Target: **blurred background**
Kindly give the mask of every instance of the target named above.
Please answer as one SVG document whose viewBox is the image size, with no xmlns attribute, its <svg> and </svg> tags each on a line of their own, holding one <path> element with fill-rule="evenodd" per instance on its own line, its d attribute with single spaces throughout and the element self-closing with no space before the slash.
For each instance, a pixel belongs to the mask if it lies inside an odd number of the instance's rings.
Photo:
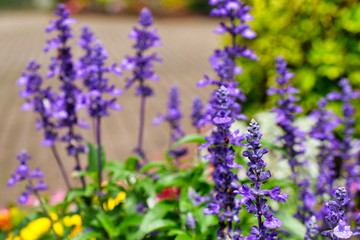
<svg viewBox="0 0 360 240">
<path fill-rule="evenodd" d="M 251 118 L 255 112 L 271 109 L 275 99 L 266 97 L 265 90 L 274 83 L 275 70 L 274 65 L 274 57 L 281 54 L 288 61 L 290 70 L 295 73 L 294 83 L 301 91 L 301 104 L 304 108 L 304 114 L 309 112 L 320 98 L 330 91 L 337 90 L 337 82 L 343 77 L 348 77 L 355 88 L 360 88 L 360 2 L 356 0 L 247 0 L 243 1 L 254 8 L 251 12 L 255 20 L 250 23 L 258 35 L 254 40 L 238 40 L 254 49 L 261 61 L 255 62 L 239 59 L 239 63 L 244 69 L 244 73 L 237 78 L 248 99 L 244 106 L 245 113 Z M 148 101 L 146 121 L 145 149 L 151 158 L 158 160 L 163 159 L 163 151 L 168 144 L 168 129 L 167 125 L 152 127 L 151 122 L 157 112 L 165 112 L 168 88 L 174 83 L 180 87 L 184 114 L 183 124 L 187 133 L 193 132 L 189 119 L 192 97 L 199 94 L 206 101 L 211 88 L 198 89 L 195 84 L 205 73 L 213 74 L 207 60 L 214 49 L 229 42 L 227 38 L 222 38 L 212 33 L 219 20 L 207 16 L 209 8 L 206 0 L 71 0 L 63 1 L 72 12 L 77 22 L 74 26 L 74 47 L 78 38 L 81 25 L 87 23 L 109 51 L 109 63 L 121 61 L 126 54 L 133 54 L 132 42 L 126 37 L 137 21 L 137 15 L 143 6 L 149 7 L 155 15 L 155 24 L 164 45 L 156 50 L 165 61 L 157 65 L 156 70 L 160 77 L 160 82 L 151 84 L 155 89 L 156 96 Z M 59 1 L 43 0 L 0 0 L 0 135 L 0 189 L 4 188 L 10 173 L 15 170 L 17 163 L 14 156 L 22 149 L 26 147 L 33 156 L 32 166 L 39 166 L 46 172 L 46 179 L 54 189 L 63 187 L 59 171 L 55 166 L 49 149 L 40 146 L 41 133 L 34 130 L 35 120 L 34 114 L 21 112 L 20 107 L 24 100 L 17 97 L 19 88 L 14 84 L 29 60 L 34 59 L 42 63 L 42 72 L 46 74 L 46 68 L 52 53 L 44 54 L 42 50 L 48 37 L 44 32 L 49 20 L 53 19 L 51 12 Z M 103 126 L 105 149 L 109 159 L 124 160 L 132 151 L 136 144 L 139 99 L 134 97 L 133 89 L 118 99 L 125 109 L 119 113 L 113 113 L 110 118 L 106 119 Z M 0 199 L 0 206 L 16 197 L 21 188 L 7 191 L 5 196 Z M 124 76 L 110 79 L 119 87 L 124 87 Z M 75 59 L 83 53 L 78 48 L 74 48 Z M 332 103 L 332 107 L 340 114 L 340 105 Z M 71 171 L 74 162 L 68 161 L 66 168 Z M 92 139 L 91 133 L 84 131 L 84 135 Z M 87 159 L 83 156 L 84 165 Z M 356 125 L 359 133 L 360 125 Z M 360 119 L 357 113 L 358 123 Z"/>
</svg>

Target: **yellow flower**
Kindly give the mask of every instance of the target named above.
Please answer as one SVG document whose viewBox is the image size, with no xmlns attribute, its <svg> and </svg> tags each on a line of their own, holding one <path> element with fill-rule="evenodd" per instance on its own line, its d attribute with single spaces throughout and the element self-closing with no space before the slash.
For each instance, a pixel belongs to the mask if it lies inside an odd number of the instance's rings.
<svg viewBox="0 0 360 240">
<path fill-rule="evenodd" d="M 25 227 L 20 231 L 20 235 L 21 239 L 25 239 L 28 240 L 33 239 L 37 239 L 50 230 L 51 224 L 51 220 L 45 217 L 43 217 L 41 218 L 35 219 L 35 220 L 31 222 Z"/>
<path fill-rule="evenodd" d="M 20 238 L 19 236 L 13 237 L 13 233 L 11 232 L 5 240 L 23 240 L 21 239 Z"/>
<path fill-rule="evenodd" d="M 67 237 L 72 238 L 76 235 L 82 231 L 82 219 L 80 215 L 79 214 L 75 214 L 77 215 L 69 216 L 64 217 L 63 222 L 66 227 L 72 227 L 72 229 L 70 235 Z"/>
<path fill-rule="evenodd" d="M 108 201 L 103 203 L 103 207 L 105 211 L 111 211 L 118 205 L 126 198 L 126 193 L 124 192 L 119 192 L 115 198 L 109 198 Z"/>
</svg>

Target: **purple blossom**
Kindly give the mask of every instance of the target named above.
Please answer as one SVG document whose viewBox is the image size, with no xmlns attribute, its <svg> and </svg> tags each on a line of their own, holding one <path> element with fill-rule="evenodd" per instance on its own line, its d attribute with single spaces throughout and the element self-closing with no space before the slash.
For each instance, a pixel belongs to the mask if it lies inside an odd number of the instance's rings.
<svg viewBox="0 0 360 240">
<path fill-rule="evenodd" d="M 278 88 L 272 87 L 267 91 L 268 96 L 276 94 L 281 98 L 277 100 L 277 107 L 274 107 L 272 111 L 277 114 L 275 119 L 279 127 L 284 131 L 284 134 L 278 138 L 283 142 L 283 145 L 287 154 L 283 157 L 287 157 L 292 171 L 292 178 L 296 184 L 300 186 L 298 211 L 294 216 L 299 219 L 304 223 L 305 223 L 309 216 L 313 215 L 312 208 L 316 204 L 316 199 L 310 187 L 309 181 L 306 177 L 299 181 L 299 176 L 298 167 L 304 164 L 304 162 L 300 162 L 299 157 L 305 153 L 305 147 L 303 143 L 305 140 L 305 133 L 293 124 L 297 114 L 302 113 L 302 108 L 295 103 L 300 99 L 294 96 L 294 94 L 299 92 L 299 90 L 293 87 L 289 80 L 295 76 L 287 68 L 287 64 L 283 57 L 279 56 L 275 58 L 276 64 L 276 70 L 277 74 L 276 81 L 279 86 Z"/>
<path fill-rule="evenodd" d="M 198 87 L 202 87 L 208 85 L 225 86 L 228 90 L 233 102 L 232 107 L 232 118 L 243 120 L 247 119 L 245 115 L 241 114 L 242 108 L 241 104 L 238 102 L 244 102 L 246 99 L 242 91 L 236 87 L 240 84 L 235 81 L 235 77 L 243 72 L 241 67 L 237 66 L 236 59 L 240 57 L 244 57 L 253 60 L 258 60 L 257 56 L 253 53 L 253 50 L 249 49 L 245 46 L 242 46 L 237 43 L 237 38 L 239 35 L 245 38 L 253 39 L 256 35 L 245 22 L 254 19 L 248 12 L 252 9 L 243 3 L 236 0 L 215 0 L 208 3 L 214 6 L 214 8 L 209 15 L 223 18 L 229 20 L 228 24 L 224 21 L 221 22 L 219 27 L 215 29 L 215 33 L 223 34 L 228 33 L 231 37 L 231 46 L 227 46 L 223 49 L 216 49 L 209 60 L 213 69 L 217 74 L 217 79 L 214 79 L 205 74 L 204 79 L 198 82 Z M 207 107 L 207 120 L 212 121 L 211 117 L 214 113 L 215 110 L 211 108 L 213 102 L 216 98 L 216 94 L 214 91 Z"/>
<path fill-rule="evenodd" d="M 134 39 L 136 43 L 132 46 L 136 51 L 135 56 L 128 56 L 120 63 L 124 70 L 132 70 L 132 76 L 126 79 L 125 89 L 128 89 L 138 81 L 138 84 L 135 91 L 135 95 L 141 97 L 139 131 L 138 144 L 135 151 L 146 163 L 147 159 L 143 147 L 144 120 L 145 114 L 145 98 L 153 96 L 153 91 L 151 87 L 145 84 L 145 80 L 158 81 L 158 77 L 153 70 L 154 64 L 163 60 L 154 53 L 151 54 L 145 53 L 153 47 L 159 46 L 161 45 L 160 38 L 158 37 L 156 29 L 149 29 L 152 25 L 153 21 L 151 12 L 147 8 L 143 8 L 140 14 L 139 21 L 141 28 L 134 27 L 134 30 L 130 33 L 129 38 Z"/>
<path fill-rule="evenodd" d="M 197 193 L 194 189 L 190 187 L 188 190 L 188 197 L 191 201 L 194 206 L 197 206 L 205 202 L 206 202 L 210 201 L 210 197 L 208 196 L 202 196 Z"/>
<path fill-rule="evenodd" d="M 122 90 L 115 88 L 115 85 L 109 85 L 109 79 L 104 75 L 111 71 L 111 67 L 106 66 L 106 61 L 108 57 L 107 52 L 99 41 L 97 41 L 89 28 L 85 26 L 82 29 L 80 44 L 85 51 L 85 55 L 80 58 L 79 65 L 80 66 L 78 75 L 83 79 L 83 84 L 89 91 L 85 94 L 84 94 L 89 116 L 93 118 L 109 116 L 109 108 L 115 110 L 121 110 L 121 105 L 116 103 L 116 97 L 122 94 Z M 104 94 L 108 94 L 112 97 L 109 99 L 104 99 Z"/>
<path fill-rule="evenodd" d="M 57 110 L 59 112 L 57 105 L 58 97 L 55 93 L 51 91 L 51 88 L 46 88 L 42 87 L 43 81 L 41 76 L 38 72 L 40 65 L 36 61 L 31 60 L 26 68 L 27 71 L 22 73 L 22 77 L 18 79 L 17 84 L 20 86 L 24 86 L 19 93 L 20 97 L 25 98 L 26 102 L 22 107 L 22 110 L 29 111 L 27 110 L 32 110 L 39 115 L 36 126 L 37 130 L 43 130 L 44 138 L 41 143 L 44 146 L 53 146 L 55 141 L 59 138 L 56 129 L 56 123 L 54 117 Z"/>
<path fill-rule="evenodd" d="M 57 49 L 57 55 L 51 58 L 51 62 L 49 66 L 50 71 L 47 76 L 49 78 L 56 76 L 61 81 L 60 89 L 61 93 L 57 102 L 58 111 L 55 116 L 58 121 L 57 128 L 63 128 L 68 129 L 66 133 L 59 137 L 59 140 L 67 143 L 67 153 L 73 156 L 77 159 L 79 153 L 84 153 L 86 150 L 85 146 L 81 144 L 82 136 L 74 132 L 74 128 L 77 126 L 84 126 L 79 119 L 76 112 L 82 107 L 81 99 L 81 90 L 76 86 L 74 82 L 77 76 L 76 72 L 75 64 L 73 63 L 71 49 L 68 45 L 68 42 L 72 37 L 70 25 L 75 22 L 74 20 L 69 18 L 70 12 L 63 4 L 59 4 L 56 11 L 54 13 L 57 18 L 56 20 L 50 21 L 50 26 L 46 29 L 46 33 L 56 33 L 55 37 L 47 41 L 48 44 L 43 51 L 48 51 L 51 49 Z M 79 169 L 79 161 L 77 160 L 75 169 Z"/>
<path fill-rule="evenodd" d="M 191 117 L 192 122 L 192 126 L 194 126 L 197 130 L 199 132 L 201 126 L 203 126 L 206 121 L 206 117 L 203 111 L 204 106 L 203 105 L 200 97 L 195 97 L 193 100 L 192 109 L 192 113 L 190 117 Z"/>
<path fill-rule="evenodd" d="M 299 92 L 299 90 L 293 87 L 289 82 L 289 81 L 294 75 L 288 71 L 286 61 L 279 55 L 276 59 L 276 71 L 278 75 L 276 78 L 276 82 L 277 82 L 279 86 L 278 88 L 272 87 L 267 91 L 267 95 L 272 95 L 276 94 L 281 97 L 277 101 L 278 106 L 271 110 L 277 114 L 275 119 L 277 123 L 284 131 L 284 135 L 279 138 L 279 140 L 282 140 L 287 153 L 289 158 L 289 163 L 291 167 L 294 177 L 297 173 L 295 167 L 301 165 L 297 157 L 301 155 L 306 151 L 302 143 L 304 140 L 304 132 L 300 131 L 299 128 L 294 126 L 293 122 L 295 119 L 296 114 L 301 113 L 302 110 L 301 107 L 294 104 L 300 99 L 294 96 L 294 94 Z"/>
<path fill-rule="evenodd" d="M 325 109 L 327 102 L 325 99 L 321 99 L 318 103 L 318 110 L 314 110 L 311 116 L 317 120 L 310 132 L 310 136 L 320 141 L 319 152 L 317 156 L 320 171 L 318 177 L 318 181 L 316 185 L 317 195 L 321 195 L 325 193 L 331 195 L 333 191 L 333 186 L 335 179 L 335 164 L 334 160 L 336 155 L 337 155 L 336 150 L 339 144 L 333 132 L 334 128 L 339 124 L 340 119 L 331 111 Z"/>
<path fill-rule="evenodd" d="M 18 199 L 18 204 L 25 204 L 32 193 L 38 197 L 38 191 L 44 191 L 48 189 L 48 187 L 43 181 L 44 174 L 37 168 L 31 171 L 28 165 L 28 161 L 32 158 L 31 157 L 26 150 L 22 150 L 20 154 L 16 156 L 20 163 L 15 172 L 11 176 L 8 182 L 7 187 L 11 187 L 22 181 L 27 181 L 26 190 L 22 192 L 20 197 Z"/>
<path fill-rule="evenodd" d="M 153 125 L 157 125 L 165 121 L 169 123 L 170 127 L 171 135 L 170 142 L 170 146 L 182 137 L 184 136 L 184 132 L 180 124 L 180 121 L 182 117 L 182 112 L 181 114 L 180 106 L 179 91 L 177 86 L 173 85 L 170 89 L 169 94 L 169 100 L 167 104 L 167 113 L 166 115 L 158 114 L 158 115 L 153 121 Z M 187 152 L 188 151 L 184 148 L 178 147 L 180 148 L 175 149 L 171 149 L 169 153 L 170 156 L 175 158 L 176 159 L 186 154 Z"/>
<path fill-rule="evenodd" d="M 335 192 L 336 201 L 331 200 L 326 202 L 326 206 L 330 212 L 325 216 L 325 222 L 328 228 L 328 230 L 322 232 L 321 234 L 327 237 L 332 240 L 345 239 L 352 237 L 352 232 L 349 225 L 347 225 L 346 208 L 347 205 L 350 200 L 346 188 L 340 186 Z"/>
<path fill-rule="evenodd" d="M 265 184 L 271 176 L 270 170 L 264 171 L 266 164 L 262 157 L 268 152 L 268 148 L 262 148 L 260 141 L 263 134 L 259 131 L 260 127 L 254 119 L 252 119 L 248 128 L 248 134 L 246 134 L 247 146 L 248 150 L 243 152 L 243 156 L 249 159 L 248 165 L 249 169 L 246 174 L 249 178 L 252 184 L 252 188 L 244 184 L 238 191 L 242 196 L 241 203 L 246 206 L 247 213 L 253 214 L 258 220 L 258 225 L 251 228 L 251 235 L 255 236 L 259 239 L 268 239 L 274 232 L 267 229 L 273 229 L 283 226 L 281 220 L 273 216 L 265 198 L 266 197 L 279 202 L 285 202 L 289 197 L 288 195 L 280 192 L 280 187 L 276 187 L 270 190 L 261 189 L 261 184 Z M 265 217 L 265 221 L 261 220 L 263 215 Z"/>
<path fill-rule="evenodd" d="M 306 233 L 304 237 L 305 240 L 316 240 L 318 239 L 318 235 L 319 233 L 318 228 L 317 221 L 315 216 L 311 216 L 306 222 Z"/>
<path fill-rule="evenodd" d="M 359 181 L 359 172 L 357 169 L 358 163 L 351 163 L 351 158 L 358 157 L 351 153 L 352 149 L 353 139 L 353 135 L 355 132 L 354 126 L 355 122 L 354 116 L 355 114 L 355 107 L 351 104 L 351 100 L 355 99 L 360 97 L 360 92 L 352 89 L 352 87 L 348 79 L 344 78 L 339 81 L 339 87 L 341 87 L 341 92 L 333 92 L 328 94 L 327 97 L 328 100 L 340 100 L 343 102 L 342 109 L 343 117 L 340 124 L 344 126 L 343 135 L 343 140 L 338 144 L 338 148 L 340 151 L 339 156 L 342 160 L 342 170 L 348 172 L 348 176 L 346 179 L 346 185 L 348 189 L 351 189 L 353 184 Z"/>
<path fill-rule="evenodd" d="M 223 239 L 234 234 L 233 223 L 234 222 L 238 223 L 240 221 L 239 217 L 240 203 L 236 197 L 235 191 L 239 186 L 235 183 L 238 179 L 236 175 L 231 170 L 237 168 L 242 168 L 242 166 L 237 164 L 234 160 L 235 156 L 235 152 L 233 148 L 230 144 L 235 145 L 242 145 L 241 141 L 245 139 L 242 135 L 238 135 L 238 131 L 234 133 L 230 133 L 230 127 L 233 122 L 231 108 L 232 100 L 226 87 L 222 86 L 216 92 L 216 101 L 214 101 L 212 107 L 216 111 L 212 117 L 212 123 L 218 128 L 212 132 L 211 137 L 205 138 L 208 142 L 199 147 L 202 148 L 207 147 L 210 154 L 210 161 L 215 169 L 212 174 L 215 185 L 213 202 L 208 204 L 204 210 L 204 214 L 218 215 L 220 219 L 217 235 L 219 238 Z"/>
</svg>

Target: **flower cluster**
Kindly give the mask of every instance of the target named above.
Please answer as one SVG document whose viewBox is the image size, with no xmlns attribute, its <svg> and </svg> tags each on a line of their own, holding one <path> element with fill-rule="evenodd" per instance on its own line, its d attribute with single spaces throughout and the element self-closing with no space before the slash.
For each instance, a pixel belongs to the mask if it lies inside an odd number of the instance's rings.
<svg viewBox="0 0 360 240">
<path fill-rule="evenodd" d="M 169 122 L 171 134 L 170 142 L 170 146 L 178 140 L 185 135 L 183 130 L 180 124 L 180 121 L 182 117 L 182 112 L 181 114 L 180 106 L 179 91 L 177 86 L 173 85 L 170 89 L 169 94 L 169 100 L 167 104 L 167 113 L 166 115 L 158 114 L 158 116 L 153 120 L 153 124 L 156 125 L 160 124 L 165 121 Z M 187 150 L 184 148 L 179 147 L 181 148 L 173 149 L 169 152 L 170 156 L 175 158 L 176 159 L 186 154 Z"/>
<path fill-rule="evenodd" d="M 57 36 L 47 41 L 47 45 L 44 50 L 46 52 L 52 49 L 57 49 L 57 56 L 52 57 L 49 67 L 50 71 L 47 76 L 49 78 L 56 76 L 61 82 L 60 89 L 61 93 L 57 102 L 60 114 L 57 114 L 58 123 L 56 127 L 67 129 L 67 132 L 60 137 L 59 140 L 67 143 L 67 150 L 68 154 L 73 156 L 78 160 L 78 154 L 86 152 L 86 149 L 84 145 L 80 143 L 82 140 L 82 136 L 75 133 L 74 129 L 76 126 L 87 127 L 87 124 L 81 124 L 85 121 L 80 120 L 77 115 L 77 110 L 81 109 L 81 91 L 74 83 L 77 76 L 75 64 L 73 63 L 71 49 L 68 45 L 69 38 L 72 38 L 70 24 L 75 22 L 73 19 L 69 18 L 70 12 L 63 4 L 59 4 L 55 12 L 55 16 L 57 16 L 57 20 L 51 21 L 49 26 L 46 30 L 47 33 L 56 32 Z M 79 161 L 77 160 L 77 168 L 79 168 Z"/>
<path fill-rule="evenodd" d="M 289 163 L 291 167 L 293 173 L 295 176 L 296 172 L 295 167 L 301 164 L 299 161 L 298 156 L 304 153 L 305 149 L 302 143 L 304 139 L 304 133 L 298 127 L 294 126 L 293 122 L 295 119 L 295 115 L 302 112 L 302 108 L 295 104 L 300 98 L 294 96 L 294 94 L 299 92 L 299 90 L 293 87 L 289 82 L 290 79 L 294 77 L 294 74 L 289 72 L 286 61 L 279 55 L 276 59 L 276 71 L 279 76 L 275 78 L 280 88 L 271 87 L 267 92 L 268 95 L 272 95 L 276 94 L 281 97 L 277 101 L 278 106 L 273 109 L 273 112 L 277 114 L 276 119 L 277 124 L 283 129 L 284 135 L 279 138 L 282 140 L 287 153 L 289 157 Z"/>
<path fill-rule="evenodd" d="M 22 110 L 28 111 L 33 109 L 35 113 L 39 114 L 39 119 L 38 117 L 36 127 L 38 130 L 43 129 L 44 131 L 44 138 L 41 143 L 44 146 L 53 146 L 58 136 L 55 130 L 56 124 L 54 121 L 53 116 L 55 114 L 55 110 L 56 104 L 58 97 L 55 93 L 51 91 L 51 88 L 43 88 L 42 85 L 43 81 L 41 76 L 38 72 L 41 66 L 37 63 L 38 62 L 31 60 L 26 68 L 27 72 L 22 72 L 22 77 L 18 79 L 17 84 L 24 87 L 20 92 L 20 96 L 26 99 L 26 103 L 22 105 Z"/>
<path fill-rule="evenodd" d="M 351 153 L 353 142 L 353 135 L 355 131 L 354 127 L 355 121 L 354 117 L 355 113 L 355 107 L 351 104 L 351 100 L 355 99 L 360 97 L 360 92 L 352 89 L 352 87 L 348 79 L 344 78 L 339 81 L 339 87 L 341 87 L 341 92 L 333 92 L 328 94 L 327 97 L 328 100 L 341 100 L 343 103 L 342 108 L 343 118 L 341 119 L 341 123 L 344 127 L 343 134 L 344 135 L 343 140 L 338 144 L 340 152 L 339 156 L 343 162 L 342 169 L 348 172 L 349 176 L 346 184 L 349 190 L 358 179 L 360 170 L 357 165 L 350 162 L 352 157 L 356 157 Z"/>
<path fill-rule="evenodd" d="M 245 115 L 241 114 L 242 108 L 238 102 L 244 102 L 246 99 L 242 91 L 236 87 L 240 84 L 235 81 L 235 76 L 241 74 L 243 70 L 241 67 L 237 66 L 236 59 L 240 57 L 244 57 L 253 60 L 258 60 L 257 56 L 254 54 L 253 50 L 249 49 L 245 46 L 242 46 L 237 43 L 237 37 L 241 36 L 248 39 L 253 39 L 256 35 L 245 22 L 253 19 L 249 12 L 252 8 L 236 0 L 212 0 L 208 3 L 214 6 L 210 14 L 212 16 L 221 17 L 227 19 L 230 23 L 221 22 L 219 27 L 215 29 L 215 33 L 224 34 L 226 33 L 230 35 L 232 44 L 231 46 L 227 46 L 223 49 L 216 49 L 213 55 L 209 59 L 213 69 L 217 74 L 218 80 L 212 78 L 207 75 L 204 76 L 204 79 L 198 82 L 198 86 L 201 87 L 211 84 L 219 87 L 223 85 L 228 88 L 229 94 L 233 98 L 232 113 L 232 117 L 236 119 L 245 120 L 247 119 Z M 207 116 L 208 121 L 211 121 L 211 117 L 214 113 L 216 111 L 209 106 Z M 216 96 L 215 92 L 214 92 L 208 104 L 212 105 L 211 101 L 215 101 Z"/>
<path fill-rule="evenodd" d="M 20 162 L 15 172 L 10 176 L 12 177 L 8 180 L 7 187 L 11 187 L 15 185 L 21 181 L 28 181 L 26 186 L 26 190 L 22 192 L 20 197 L 18 199 L 18 203 L 25 204 L 28 200 L 30 195 L 33 194 L 37 196 L 39 191 L 43 191 L 48 189 L 48 187 L 43 181 L 44 174 L 40 170 L 39 168 L 35 168 L 32 172 L 30 169 L 27 162 L 31 159 L 31 156 L 24 150 L 16 157 Z M 35 185 L 34 181 L 38 181 Z"/>
<path fill-rule="evenodd" d="M 313 216 L 309 218 L 306 223 L 306 233 L 304 237 L 305 240 L 317 240 L 318 238 L 319 230 L 318 232 L 318 227 L 317 223 L 316 218 L 317 217 Z"/>
<path fill-rule="evenodd" d="M 149 9 L 143 8 L 140 14 L 139 23 L 142 28 L 140 29 L 134 26 L 134 30 L 130 33 L 129 38 L 134 39 L 136 41 L 133 47 L 136 51 L 136 56 L 128 56 L 120 63 L 125 70 L 132 70 L 133 75 L 125 80 L 127 81 L 125 89 L 129 88 L 138 81 L 138 85 L 136 88 L 135 95 L 141 97 L 139 130 L 138 145 L 134 151 L 139 154 L 142 159 L 147 160 L 143 147 L 144 117 L 145 119 L 145 98 L 153 96 L 153 89 L 145 84 L 145 79 L 158 81 L 158 76 L 154 72 L 153 68 L 154 66 L 154 62 L 159 62 L 163 60 L 154 53 L 150 54 L 145 54 L 150 48 L 162 45 L 155 29 L 148 29 L 152 26 L 153 20 L 152 15 Z"/>
<path fill-rule="evenodd" d="M 320 141 L 319 152 L 317 156 L 319 165 L 319 169 L 322 169 L 318 176 L 318 181 L 316 185 L 317 195 L 321 195 L 325 193 L 331 195 L 333 191 L 333 186 L 335 179 L 335 163 L 336 149 L 339 144 L 333 132 L 334 128 L 339 124 L 339 119 L 332 111 L 325 109 L 327 103 L 326 99 L 321 99 L 318 103 L 318 110 L 313 110 L 312 116 L 317 120 L 310 132 L 311 137 Z"/>
<path fill-rule="evenodd" d="M 330 229 L 322 232 L 321 234 L 328 237 L 329 239 L 334 240 L 343 239 L 347 239 L 351 237 L 353 233 L 352 232 L 349 225 L 347 223 L 346 210 L 345 212 L 346 206 L 350 200 L 346 188 L 340 186 L 335 192 L 336 201 L 331 200 L 325 203 L 327 208 L 328 208 L 329 212 L 325 218 L 325 222 Z"/>
<path fill-rule="evenodd" d="M 234 120 L 232 116 L 230 107 L 232 103 L 228 90 L 223 85 L 216 93 L 217 98 L 212 107 L 216 110 L 216 112 L 213 117 L 212 122 L 217 128 L 217 130 L 212 132 L 211 137 L 205 138 L 208 142 L 199 147 L 203 148 L 207 147 L 210 154 L 210 161 L 213 165 L 215 169 L 212 174 L 215 185 L 215 196 L 212 203 L 208 204 L 208 207 L 204 209 L 204 214 L 218 215 L 220 217 L 219 228 L 217 234 L 219 238 L 224 239 L 226 235 L 231 236 L 234 234 L 233 221 L 238 222 L 240 221 L 239 216 L 240 204 L 236 197 L 234 185 L 238 178 L 231 170 L 235 168 L 242 168 L 242 166 L 237 164 L 234 160 L 235 156 L 235 150 L 229 145 L 242 145 L 241 141 L 245 139 L 242 135 L 238 136 L 238 132 L 232 134 L 230 131 L 230 127 Z M 240 230 L 238 228 L 235 232 Z"/>
<path fill-rule="evenodd" d="M 155 53 L 149 54 L 145 54 L 145 52 L 153 47 L 161 46 L 160 38 L 158 37 L 156 29 L 148 29 L 151 27 L 153 22 L 152 15 L 149 9 L 145 8 L 141 10 L 139 22 L 142 28 L 134 27 L 134 30 L 130 33 L 129 38 L 134 39 L 136 41 L 133 47 L 136 51 L 136 56 L 126 56 L 126 59 L 121 62 L 122 67 L 127 70 L 132 70 L 133 76 L 126 79 L 127 83 L 125 89 L 130 88 L 135 82 L 139 83 L 137 87 L 135 92 L 136 96 L 149 97 L 153 95 L 153 90 L 148 86 L 144 84 L 146 79 L 157 81 L 158 77 L 153 70 L 153 62 L 160 62 L 162 59 L 158 57 Z"/>
<path fill-rule="evenodd" d="M 200 97 L 194 97 L 192 107 L 191 120 L 192 126 L 196 128 L 198 133 L 200 131 L 200 127 L 204 125 L 205 121 L 205 115 L 203 112 L 203 108 L 204 108 Z"/>
<path fill-rule="evenodd" d="M 267 203 L 267 199 L 264 196 L 278 202 L 285 202 L 290 197 L 284 193 L 280 193 L 280 187 L 276 187 L 270 190 L 261 189 L 261 185 L 265 183 L 271 176 L 270 170 L 264 171 L 266 164 L 262 157 L 268 152 L 268 148 L 262 148 L 260 141 L 262 134 L 259 130 L 260 127 L 254 119 L 252 119 L 248 128 L 248 134 L 246 134 L 247 146 L 248 150 L 243 152 L 243 156 L 249 159 L 248 165 L 249 169 L 246 174 L 249 178 L 252 184 L 252 188 L 244 184 L 239 190 L 239 193 L 243 196 L 241 203 L 246 206 L 247 212 L 254 215 L 258 220 L 258 225 L 251 228 L 251 236 L 256 238 L 254 239 L 273 239 L 273 237 L 277 236 L 277 232 L 271 230 L 282 226 L 283 224 L 280 219 L 275 217 Z M 265 221 L 261 220 L 263 215 L 265 217 Z"/>
<path fill-rule="evenodd" d="M 279 86 L 278 88 L 272 87 L 267 91 L 268 96 L 276 94 L 281 97 L 277 101 L 277 107 L 274 107 L 272 111 L 277 114 L 275 119 L 277 124 L 284 131 L 284 135 L 280 136 L 279 138 L 283 143 L 292 173 L 292 177 L 295 183 L 300 186 L 299 203 L 298 210 L 294 217 L 300 219 L 304 224 L 310 215 L 313 215 L 312 208 L 316 203 L 316 199 L 311 189 L 309 180 L 306 177 L 299 181 L 299 173 L 297 168 L 303 164 L 298 158 L 305 153 L 305 147 L 303 143 L 305 140 L 305 133 L 296 126 L 293 123 L 297 114 L 302 112 L 302 108 L 295 103 L 300 99 L 293 94 L 300 92 L 290 84 L 290 80 L 294 77 L 293 73 L 289 72 L 286 61 L 279 55 L 276 59 L 276 70 L 277 74 L 276 81 Z"/>
<path fill-rule="evenodd" d="M 84 26 L 82 30 L 81 38 L 79 42 L 86 54 L 80 58 L 79 66 L 80 64 L 79 75 L 83 80 L 83 84 L 89 91 L 85 94 L 85 100 L 89 116 L 93 118 L 108 116 L 109 114 L 108 108 L 115 110 L 121 110 L 121 106 L 114 101 L 116 101 L 116 97 L 122 94 L 122 90 L 116 89 L 114 85 L 109 85 L 108 83 L 109 79 L 103 76 L 111 70 L 104 64 L 108 57 L 107 52 L 100 42 L 96 41 L 94 35 L 88 27 Z M 113 97 L 108 100 L 103 98 L 103 94 L 107 93 Z M 121 74 L 119 70 L 116 73 Z"/>
</svg>

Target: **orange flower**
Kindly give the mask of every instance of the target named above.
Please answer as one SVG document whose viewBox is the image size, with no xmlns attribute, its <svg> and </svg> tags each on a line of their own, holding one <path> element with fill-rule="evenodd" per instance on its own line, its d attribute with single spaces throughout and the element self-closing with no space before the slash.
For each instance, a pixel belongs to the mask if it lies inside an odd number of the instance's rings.
<svg viewBox="0 0 360 240">
<path fill-rule="evenodd" d="M 5 207 L 0 209 L 0 230 L 3 231 L 7 231 L 11 229 L 12 227 L 11 221 L 10 212 L 9 208 L 5 208 Z"/>
</svg>

